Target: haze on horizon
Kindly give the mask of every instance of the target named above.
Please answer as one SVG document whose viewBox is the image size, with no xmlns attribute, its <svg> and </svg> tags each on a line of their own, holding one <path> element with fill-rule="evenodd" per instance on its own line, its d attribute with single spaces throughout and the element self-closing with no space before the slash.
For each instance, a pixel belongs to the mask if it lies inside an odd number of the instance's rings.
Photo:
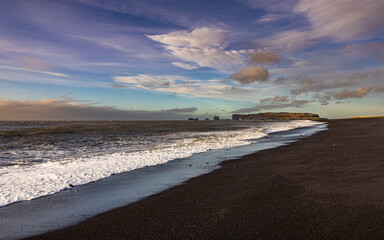
<svg viewBox="0 0 384 240">
<path fill-rule="evenodd" d="M 1 0 L 0 8 L 0 120 L 177 120 L 195 116 L 203 118 L 217 115 L 227 119 L 234 113 L 251 113 L 263 111 L 282 112 L 313 112 L 329 118 L 339 118 L 366 115 L 384 115 L 384 0 L 223 0 L 203 1 L 149 0 Z"/>
</svg>

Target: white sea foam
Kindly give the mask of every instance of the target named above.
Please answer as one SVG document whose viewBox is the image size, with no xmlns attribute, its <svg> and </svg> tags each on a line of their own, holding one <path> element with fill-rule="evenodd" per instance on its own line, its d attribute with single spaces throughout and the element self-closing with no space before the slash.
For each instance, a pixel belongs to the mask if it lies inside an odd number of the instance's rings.
<svg viewBox="0 0 384 240">
<path fill-rule="evenodd" d="M 261 125 L 256 128 L 248 128 L 240 130 L 226 131 L 220 131 L 196 133 L 187 132 L 167 135 L 161 141 L 147 137 L 139 141 L 147 143 L 143 145 L 136 151 L 122 149 L 122 152 L 107 153 L 96 155 L 81 156 L 63 161 L 52 161 L 29 165 L 21 165 L 5 166 L 0 168 L 0 207 L 17 201 L 28 200 L 55 193 L 68 188 L 72 185 L 79 185 L 105 178 L 114 174 L 164 163 L 176 159 L 186 158 L 193 154 L 208 151 L 214 149 L 219 149 L 251 144 L 257 139 L 265 136 L 270 133 L 288 130 L 300 127 L 307 127 L 320 123 L 307 120 L 303 121 L 275 122 L 270 122 L 266 125 Z M 136 141 L 135 145 L 139 145 Z"/>
</svg>

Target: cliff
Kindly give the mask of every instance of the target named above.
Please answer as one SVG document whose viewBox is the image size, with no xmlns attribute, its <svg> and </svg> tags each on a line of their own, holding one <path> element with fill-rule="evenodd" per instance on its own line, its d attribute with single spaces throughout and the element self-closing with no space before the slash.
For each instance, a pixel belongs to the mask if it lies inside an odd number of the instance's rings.
<svg viewBox="0 0 384 240">
<path fill-rule="evenodd" d="M 232 117 L 233 120 L 250 120 L 248 121 L 257 120 L 314 120 L 316 121 L 325 120 L 327 119 L 320 118 L 318 114 L 308 113 L 295 113 L 281 112 L 277 113 L 267 112 L 268 113 L 247 114 L 248 115 L 238 114 L 233 114 Z"/>
</svg>

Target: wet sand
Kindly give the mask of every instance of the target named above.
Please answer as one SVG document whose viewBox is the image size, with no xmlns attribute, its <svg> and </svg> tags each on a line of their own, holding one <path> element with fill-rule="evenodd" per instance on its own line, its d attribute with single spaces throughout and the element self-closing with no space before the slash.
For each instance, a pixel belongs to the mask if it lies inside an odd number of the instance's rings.
<svg viewBox="0 0 384 240">
<path fill-rule="evenodd" d="M 373 118 L 371 119 L 350 119 L 330 121 L 329 130 L 317 134 L 289 145 L 248 155 L 240 159 L 223 162 L 222 168 L 190 180 L 183 184 L 124 207 L 94 217 L 78 225 L 33 238 L 34 239 L 384 239 L 384 118 Z"/>
</svg>

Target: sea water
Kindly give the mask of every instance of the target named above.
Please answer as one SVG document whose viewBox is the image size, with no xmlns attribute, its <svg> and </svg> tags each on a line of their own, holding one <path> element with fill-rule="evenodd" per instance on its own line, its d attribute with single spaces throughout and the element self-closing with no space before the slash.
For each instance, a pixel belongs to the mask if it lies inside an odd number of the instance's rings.
<svg viewBox="0 0 384 240">
<path fill-rule="evenodd" d="M 186 158 L 194 154 L 205 152 L 216 149 L 222 149 L 251 144 L 270 133 L 315 125 L 320 123 L 307 120 L 303 121 L 246 122 L 234 121 L 205 121 L 123 122 L 1 122 L 0 127 L 0 207 L 16 202 L 53 194 L 66 189 L 105 178 L 117 173 L 126 172 L 141 168 L 165 163 L 173 160 Z"/>
</svg>

